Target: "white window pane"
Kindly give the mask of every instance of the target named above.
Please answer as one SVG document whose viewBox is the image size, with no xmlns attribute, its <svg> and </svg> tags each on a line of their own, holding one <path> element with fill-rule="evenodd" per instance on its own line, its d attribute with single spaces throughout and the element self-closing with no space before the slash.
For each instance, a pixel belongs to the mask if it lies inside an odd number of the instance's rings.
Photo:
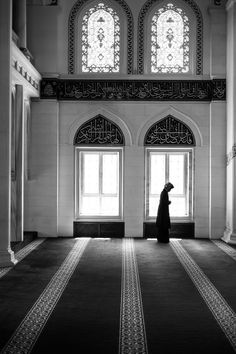
<svg viewBox="0 0 236 354">
<path fill-rule="evenodd" d="M 150 176 L 150 193 L 153 194 L 160 194 L 164 186 L 165 182 L 165 155 L 157 154 L 151 154 L 150 159 L 150 167 L 151 171 Z"/>
<path fill-rule="evenodd" d="M 120 158 L 120 152 L 116 150 L 104 150 L 98 151 L 100 150 L 81 151 L 81 165 L 80 163 L 81 170 L 80 174 L 81 178 L 81 183 L 78 184 L 80 188 L 79 193 L 79 216 L 84 217 L 100 217 L 98 216 L 107 217 L 118 217 L 120 214 L 120 188 L 119 184 L 121 183 L 120 178 L 119 164 Z"/>
<path fill-rule="evenodd" d="M 171 205 L 170 203 L 169 210 L 170 216 L 175 217 L 182 216 L 186 216 L 188 215 L 188 211 L 186 209 L 186 205 L 185 198 L 183 197 L 180 198 L 170 197 Z"/>
<path fill-rule="evenodd" d="M 189 173 L 188 169 L 189 167 L 187 163 L 188 159 L 186 158 L 188 153 L 184 152 L 164 152 L 158 153 L 155 151 L 150 151 L 149 160 L 149 168 L 148 172 L 149 176 L 148 195 L 146 210 L 147 210 L 147 217 L 155 218 L 157 214 L 157 210 L 159 205 L 159 200 L 160 194 L 167 180 L 174 184 L 174 189 L 169 192 L 169 198 L 171 202 L 169 206 L 170 217 L 189 217 L 189 196 L 188 183 Z"/>
<path fill-rule="evenodd" d="M 101 215 L 116 216 L 120 215 L 119 214 L 119 198 L 117 197 L 102 197 L 101 200 Z"/>
<path fill-rule="evenodd" d="M 91 216 L 94 215 L 99 215 L 99 197 L 82 197 L 81 199 L 81 203 L 80 214 L 83 215 Z"/>
<path fill-rule="evenodd" d="M 182 154 L 180 155 L 176 154 L 174 155 L 170 155 L 169 158 L 169 181 L 174 184 L 174 189 L 171 190 L 170 194 L 183 194 L 184 192 L 184 155 Z"/>
<path fill-rule="evenodd" d="M 115 154 L 104 154 L 103 157 L 102 179 L 102 190 L 103 194 L 117 194 L 118 192 L 118 155 L 117 153 Z"/>
<path fill-rule="evenodd" d="M 171 203 L 169 206 L 169 211 L 170 217 L 173 217 L 188 216 L 188 211 L 187 213 L 185 199 L 184 197 L 180 198 L 175 198 L 170 196 L 170 199 Z M 159 197 L 151 197 L 149 200 L 149 216 L 152 217 L 156 217 L 159 203 Z"/>
<path fill-rule="evenodd" d="M 89 154 L 84 154 L 83 175 L 83 193 L 89 194 L 94 193 L 98 193 L 99 191 L 99 154 L 93 154 L 87 153 Z"/>
<path fill-rule="evenodd" d="M 150 197 L 149 202 L 149 216 L 152 217 L 156 217 L 159 203 L 159 197 Z"/>
</svg>

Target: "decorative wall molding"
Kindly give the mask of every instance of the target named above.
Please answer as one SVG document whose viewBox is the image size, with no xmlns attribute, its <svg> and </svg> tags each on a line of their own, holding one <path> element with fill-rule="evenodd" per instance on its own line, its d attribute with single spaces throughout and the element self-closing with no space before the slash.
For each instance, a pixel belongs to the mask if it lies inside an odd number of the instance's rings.
<svg viewBox="0 0 236 354">
<path fill-rule="evenodd" d="M 169 114 L 168 116 L 155 123 L 150 127 L 145 136 L 144 141 L 144 146 L 165 145 L 182 145 L 195 146 L 195 140 L 194 135 L 189 127 L 185 124 L 176 118 Z"/>
<path fill-rule="evenodd" d="M 232 160 L 232 159 L 236 157 L 236 142 L 232 147 L 231 151 L 228 153 L 226 157 L 227 161 L 227 165 L 229 165 Z"/>
<path fill-rule="evenodd" d="M 43 99 L 70 100 L 71 101 L 100 101 L 98 100 L 107 101 L 217 101 L 226 100 L 226 79 L 200 80 L 91 80 L 44 78 L 41 82 L 41 92 L 40 97 Z"/>
<path fill-rule="evenodd" d="M 147 0 L 140 11 L 139 15 L 138 24 L 139 33 L 138 42 L 138 73 L 143 75 L 144 71 L 144 58 L 145 52 L 144 48 L 145 44 L 144 42 L 145 34 L 145 18 L 147 14 L 153 5 L 162 1 L 160 0 Z M 201 12 L 197 4 L 192 0 L 184 0 L 192 9 L 196 18 L 197 25 L 196 32 L 196 75 L 202 75 L 203 57 L 203 21 Z"/>
<path fill-rule="evenodd" d="M 15 44 L 13 40 L 12 43 L 12 76 L 15 77 L 15 81 L 20 84 L 23 84 L 27 82 L 27 84 L 34 93 L 33 96 L 39 96 L 40 84 L 41 76 L 38 72 L 17 46 Z M 20 77 L 17 81 L 16 76 Z"/>
<path fill-rule="evenodd" d="M 75 23 L 77 16 L 80 11 L 82 6 L 85 5 L 88 0 L 78 0 L 72 8 L 70 13 L 68 27 L 68 74 L 75 74 L 75 61 L 76 59 L 75 50 L 77 38 L 75 31 L 76 26 Z M 114 0 L 118 3 L 125 13 L 127 17 L 127 74 L 132 74 L 133 70 L 133 36 L 134 38 L 133 31 L 133 26 L 134 28 L 132 12 L 127 4 L 124 0 Z"/>
<path fill-rule="evenodd" d="M 125 145 L 125 141 L 124 136 L 120 128 L 113 122 L 106 118 L 101 115 L 98 115 L 83 124 L 77 131 L 75 135 L 74 141 L 74 145 L 88 145 L 86 144 L 93 145 Z"/>
</svg>

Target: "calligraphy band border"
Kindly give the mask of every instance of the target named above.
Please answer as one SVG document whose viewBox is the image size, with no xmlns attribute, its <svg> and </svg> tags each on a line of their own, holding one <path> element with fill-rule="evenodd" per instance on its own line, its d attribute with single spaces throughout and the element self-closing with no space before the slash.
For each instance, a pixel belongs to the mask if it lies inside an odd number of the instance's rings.
<svg viewBox="0 0 236 354">
<path fill-rule="evenodd" d="M 43 78 L 40 83 L 40 99 L 52 99 L 70 101 L 157 101 L 226 101 L 226 79 L 200 80 L 125 80 L 99 79 L 101 80 L 75 79 Z"/>
</svg>

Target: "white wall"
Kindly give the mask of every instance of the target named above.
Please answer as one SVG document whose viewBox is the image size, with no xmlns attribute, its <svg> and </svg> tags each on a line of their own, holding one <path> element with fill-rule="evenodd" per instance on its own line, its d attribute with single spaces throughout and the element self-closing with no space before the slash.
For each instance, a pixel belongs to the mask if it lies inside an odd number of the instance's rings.
<svg viewBox="0 0 236 354">
<path fill-rule="evenodd" d="M 112 120 L 121 127 L 126 137 L 127 145 L 124 152 L 124 210 L 125 232 L 126 236 L 141 237 L 143 232 L 144 210 L 144 188 L 145 158 L 143 142 L 143 137 L 148 128 L 155 122 L 170 113 L 190 126 L 196 137 L 197 143 L 194 154 L 194 216 L 196 237 L 212 237 L 216 238 L 222 236 L 224 227 L 225 207 L 224 195 L 225 191 L 224 155 L 225 129 L 225 103 L 216 103 L 212 112 L 210 112 L 210 103 L 143 103 L 124 102 L 114 103 L 60 102 L 40 100 L 32 103 L 33 120 L 32 125 L 32 150 L 30 166 L 31 179 L 27 184 L 26 229 L 39 231 L 44 236 L 72 236 L 73 232 L 74 208 L 75 193 L 74 188 L 74 155 L 73 138 L 76 131 L 83 122 L 100 113 Z"/>
<path fill-rule="evenodd" d="M 225 102 L 118 102 L 70 102 L 41 100 L 32 102 L 32 145 L 30 166 L 32 179 L 26 183 L 25 218 L 25 229 L 38 231 L 44 236 L 72 236 L 74 215 L 74 157 L 73 136 L 80 125 L 100 112 L 120 126 L 125 135 L 127 144 L 124 155 L 124 216 L 126 236 L 142 236 L 144 216 L 144 155 L 143 138 L 148 128 L 156 121 L 171 112 L 191 128 L 197 140 L 194 156 L 194 195 L 193 206 L 196 237 L 221 238 L 225 225 L 225 200 L 226 186 L 225 167 L 226 125 Z M 59 7 L 28 6 L 28 36 L 29 48 L 35 58 L 36 67 L 47 77 L 53 74 L 63 77 L 68 73 L 68 21 L 71 8 L 77 2 L 73 0 L 59 1 Z M 201 10 L 203 18 L 203 75 L 197 79 L 209 79 L 213 77 L 224 77 L 226 68 L 226 28 L 225 23 L 226 19 L 224 7 L 212 7 L 213 1 L 197 0 L 197 4 Z M 134 20 L 134 63 L 137 64 L 138 14 L 146 0 L 126 0 L 132 12 Z M 126 76 L 122 76 L 127 79 L 145 77 Z M 187 79 L 196 79 L 196 75 L 188 76 Z M 173 75 L 167 79 L 177 79 Z M 149 79 L 157 77 L 149 75 Z M 181 74 L 181 79 L 187 78 Z"/>
<path fill-rule="evenodd" d="M 68 29 L 70 12 L 76 2 L 75 0 L 67 0 L 65 1 L 59 1 L 59 6 L 44 6 L 28 5 L 27 10 L 27 22 L 28 46 L 34 57 L 36 68 L 42 73 L 53 73 L 68 74 Z M 211 39 L 211 27 L 209 13 L 209 8 L 212 2 L 211 0 L 197 0 L 195 2 L 201 11 L 204 23 L 203 40 L 205 44 L 203 48 L 203 55 L 204 59 L 203 72 L 204 75 L 210 73 L 211 58 L 211 49 L 209 42 Z M 138 26 L 138 17 L 140 11 L 146 0 L 125 0 L 133 14 L 134 28 L 134 61 L 135 69 L 137 69 L 137 54 Z M 217 17 L 214 16 L 215 20 L 213 24 L 218 20 L 218 25 L 221 29 L 216 46 L 214 46 L 214 52 L 215 60 L 221 58 L 223 62 L 217 66 L 220 71 L 225 68 L 223 54 L 220 48 L 225 45 L 224 34 L 222 23 L 222 17 Z M 182 0 L 177 0 L 179 4 L 183 3 L 186 7 L 186 1 Z"/>
<path fill-rule="evenodd" d="M 52 237 L 56 237 L 58 233 L 58 182 L 58 103 L 52 101 L 44 102 L 36 101 L 32 103 L 32 115 L 30 145 L 29 174 L 29 179 L 26 183 L 25 190 L 25 220 L 24 231 L 38 231 L 39 236 Z"/>
</svg>

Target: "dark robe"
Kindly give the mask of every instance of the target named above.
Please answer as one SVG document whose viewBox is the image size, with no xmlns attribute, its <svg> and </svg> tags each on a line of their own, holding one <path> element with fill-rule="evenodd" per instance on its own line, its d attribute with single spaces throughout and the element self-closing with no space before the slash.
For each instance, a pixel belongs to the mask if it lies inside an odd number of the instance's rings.
<svg viewBox="0 0 236 354">
<path fill-rule="evenodd" d="M 162 192 L 161 192 L 156 221 L 157 231 L 157 238 L 159 242 L 169 242 L 169 230 L 171 226 L 170 221 L 169 210 L 169 206 L 170 202 L 169 201 L 168 193 L 164 188 Z"/>
</svg>

